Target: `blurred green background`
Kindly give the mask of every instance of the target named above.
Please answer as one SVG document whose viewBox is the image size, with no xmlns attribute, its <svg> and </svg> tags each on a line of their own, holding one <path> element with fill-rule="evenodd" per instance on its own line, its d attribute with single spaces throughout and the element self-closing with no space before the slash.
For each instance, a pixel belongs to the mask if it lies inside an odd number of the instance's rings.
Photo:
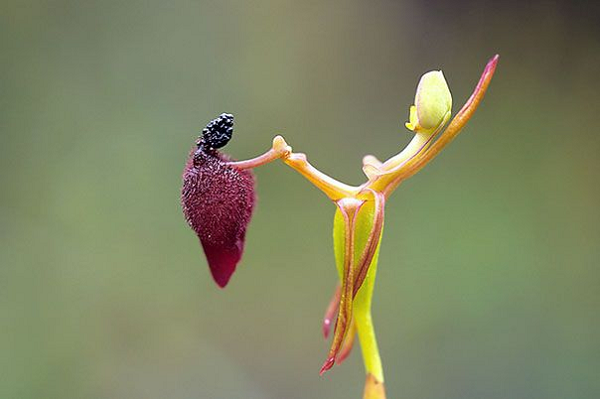
<svg viewBox="0 0 600 399">
<path fill-rule="evenodd" d="M 361 398 L 364 375 L 359 351 L 321 379 L 318 372 L 330 344 L 321 337 L 321 319 L 336 282 L 331 241 L 333 204 L 284 164 L 273 164 L 257 170 L 259 204 L 249 229 L 244 260 L 225 291 L 215 288 L 196 238 L 184 222 L 178 200 L 184 159 L 203 125 L 223 111 L 236 114 L 236 136 L 226 151 L 242 159 L 265 151 L 275 133 L 283 133 L 295 150 L 306 152 L 317 167 L 353 185 L 363 181 L 359 160 L 367 152 L 384 159 L 399 151 L 411 136 L 403 127 L 419 76 L 430 69 L 444 69 L 457 110 L 472 90 L 488 58 L 500 52 L 501 60 L 485 101 L 462 135 L 422 172 L 402 185 L 389 202 L 373 310 L 390 398 L 600 398 L 600 214 L 598 100 L 600 61 L 599 7 L 570 2 L 416 1 L 331 2 L 257 1 L 240 2 L 144 1 L 3 1 L 0 10 L 0 398 L 292 398 Z"/>
</svg>

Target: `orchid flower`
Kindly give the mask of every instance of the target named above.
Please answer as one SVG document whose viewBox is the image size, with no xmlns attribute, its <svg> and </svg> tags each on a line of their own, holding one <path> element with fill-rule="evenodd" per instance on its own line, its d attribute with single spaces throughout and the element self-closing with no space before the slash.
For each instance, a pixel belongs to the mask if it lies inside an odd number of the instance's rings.
<svg viewBox="0 0 600 399">
<path fill-rule="evenodd" d="M 340 282 L 326 311 L 323 323 L 324 336 L 328 338 L 334 319 L 332 344 L 321 369 L 321 375 L 347 357 L 358 334 L 366 371 L 364 399 L 385 399 L 383 371 L 371 316 L 371 304 L 384 222 L 384 211 L 387 200 L 398 186 L 421 169 L 458 135 L 480 104 L 494 73 L 498 60 L 498 54 L 488 62 L 471 96 L 451 121 L 452 96 L 441 71 L 432 71 L 423 75 L 418 84 L 414 104 L 410 109 L 406 127 L 415 134 L 403 151 L 383 162 L 371 155 L 363 157 L 362 168 L 368 180 L 360 186 L 347 185 L 321 172 L 309 163 L 305 154 L 293 152 L 282 136 L 275 136 L 270 150 L 255 158 L 237 162 L 216 151 L 232 137 L 233 117 L 225 113 L 207 125 L 191 154 L 185 169 L 182 202 L 186 219 L 200 239 L 215 281 L 222 287 L 227 283 L 242 255 L 246 227 L 249 222 L 255 200 L 254 179 L 249 170 L 279 159 L 302 175 L 325 194 L 336 206 L 333 230 L 334 254 Z"/>
</svg>

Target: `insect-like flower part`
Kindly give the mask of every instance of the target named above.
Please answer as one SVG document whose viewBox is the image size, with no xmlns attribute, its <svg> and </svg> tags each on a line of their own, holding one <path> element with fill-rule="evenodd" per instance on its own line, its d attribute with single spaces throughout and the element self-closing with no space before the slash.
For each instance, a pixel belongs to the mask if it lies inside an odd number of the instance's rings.
<svg viewBox="0 0 600 399">
<path fill-rule="evenodd" d="M 255 182 L 251 170 L 242 170 L 228 165 L 229 157 L 217 151 L 231 139 L 233 131 L 233 116 L 229 114 L 222 114 L 207 125 L 190 154 L 183 173 L 183 185 L 181 197 L 184 214 L 187 222 L 196 233 L 204 250 L 214 280 L 221 287 L 225 287 L 242 256 L 247 225 L 249 224 L 256 199 L 254 191 Z"/>
<path fill-rule="evenodd" d="M 322 173 L 309 163 L 305 154 L 294 153 L 281 136 L 275 137 L 271 149 L 256 158 L 239 162 L 228 162 L 213 149 L 222 143 L 222 135 L 212 134 L 215 125 L 220 132 L 227 123 L 211 123 L 186 169 L 184 176 L 183 200 L 186 217 L 201 239 L 216 281 L 226 282 L 233 270 L 224 259 L 224 248 L 237 248 L 232 243 L 242 243 L 246 225 L 251 213 L 254 196 L 248 193 L 253 181 L 247 170 L 280 159 L 301 174 L 324 193 L 336 206 L 333 234 L 335 259 L 340 282 L 324 317 L 323 334 L 328 337 L 333 324 L 333 337 L 330 349 L 321 370 L 322 374 L 347 357 L 358 334 L 367 375 L 363 399 L 385 399 L 383 371 L 371 316 L 371 302 L 377 268 L 378 255 L 383 229 L 385 204 L 395 189 L 429 162 L 451 141 L 455 138 L 470 118 L 482 100 L 496 68 L 498 56 L 494 56 L 488 63 L 471 97 L 444 129 L 451 116 L 452 97 L 441 70 L 430 72 L 421 77 L 407 127 L 416 134 L 405 149 L 385 162 L 381 162 L 373 155 L 363 157 L 363 170 L 368 180 L 360 186 L 346 185 Z M 234 250 L 234 269 L 241 253 Z M 214 259 L 213 247 L 218 248 L 218 261 Z M 234 188 L 218 187 L 230 183 Z"/>
</svg>

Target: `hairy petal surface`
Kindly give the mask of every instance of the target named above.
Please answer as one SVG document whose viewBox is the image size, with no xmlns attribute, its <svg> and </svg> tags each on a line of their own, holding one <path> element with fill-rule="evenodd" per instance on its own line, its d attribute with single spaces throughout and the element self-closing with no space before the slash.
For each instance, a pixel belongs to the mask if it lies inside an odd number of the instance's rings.
<svg viewBox="0 0 600 399">
<path fill-rule="evenodd" d="M 213 277 L 218 286 L 224 288 L 227 284 L 243 254 L 246 230 L 251 218 L 256 198 L 254 190 L 255 180 L 251 170 L 240 170 L 225 164 L 231 159 L 215 150 L 206 150 L 199 148 L 191 152 L 183 173 L 183 186 L 181 196 L 182 205 L 185 218 L 200 240 Z"/>
</svg>

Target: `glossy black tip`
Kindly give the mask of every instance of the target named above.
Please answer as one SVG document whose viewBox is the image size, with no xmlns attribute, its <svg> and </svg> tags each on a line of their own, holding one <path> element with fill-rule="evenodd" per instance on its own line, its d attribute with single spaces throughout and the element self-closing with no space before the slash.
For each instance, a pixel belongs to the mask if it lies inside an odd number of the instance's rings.
<svg viewBox="0 0 600 399">
<path fill-rule="evenodd" d="M 233 130 L 234 116 L 231 114 L 223 113 L 218 117 L 209 122 L 202 132 L 202 142 L 208 147 L 212 149 L 216 149 L 224 147 L 230 140 L 233 134 Z"/>
</svg>

